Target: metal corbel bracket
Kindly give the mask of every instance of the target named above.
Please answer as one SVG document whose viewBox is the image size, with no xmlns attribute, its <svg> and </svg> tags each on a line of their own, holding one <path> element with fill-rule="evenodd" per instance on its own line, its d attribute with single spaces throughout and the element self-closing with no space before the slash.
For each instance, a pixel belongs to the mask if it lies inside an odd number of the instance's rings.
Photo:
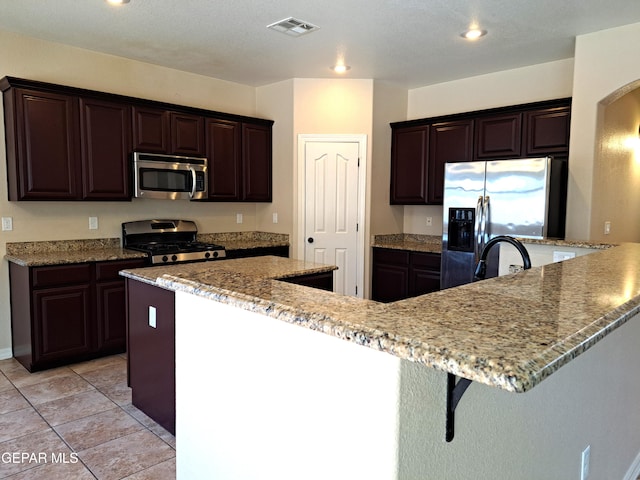
<svg viewBox="0 0 640 480">
<path fill-rule="evenodd" d="M 445 436 L 446 442 L 451 442 L 454 437 L 455 410 L 465 391 L 472 382 L 471 380 L 464 378 L 457 380 L 457 376 L 449 372 L 447 375 L 446 412 L 446 432 Z"/>
</svg>

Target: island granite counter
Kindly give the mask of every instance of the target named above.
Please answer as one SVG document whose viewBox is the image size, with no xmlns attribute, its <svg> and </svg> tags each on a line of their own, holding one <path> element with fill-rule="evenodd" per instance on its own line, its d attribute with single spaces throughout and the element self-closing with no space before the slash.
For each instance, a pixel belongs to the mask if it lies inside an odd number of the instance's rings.
<svg viewBox="0 0 640 480">
<path fill-rule="evenodd" d="M 592 464 L 593 478 L 620 478 L 640 468 L 640 415 L 636 406 L 640 388 L 625 380 L 639 368 L 640 244 L 627 244 L 578 258 L 406 300 L 385 304 L 308 289 L 234 269 L 232 262 L 169 267 L 150 276 L 134 270 L 123 274 L 176 291 L 176 369 L 178 385 L 178 478 L 199 478 L 232 471 L 244 478 L 273 478 L 318 478 L 502 478 L 575 478 L 578 453 L 588 444 L 602 452 L 600 462 Z M 445 379 L 435 371 L 451 373 L 494 388 L 469 388 L 461 404 L 456 442 L 443 444 Z M 199 384 L 180 358 L 193 365 L 195 346 L 209 335 L 220 338 L 210 350 L 212 366 L 226 358 L 234 375 L 211 368 L 211 383 L 226 393 L 211 399 L 210 386 Z M 315 454 L 302 452 L 299 443 L 321 455 L 340 455 L 341 447 L 377 461 L 355 468 L 338 458 L 313 473 L 297 460 L 282 470 L 283 449 L 311 462 Z M 221 454 L 207 457 L 195 440 L 180 442 L 182 438 L 203 439 L 214 426 L 221 434 L 207 441 L 206 452 L 221 450 Z M 260 473 L 241 463 L 246 452 L 259 457 Z M 189 413 L 206 407 L 211 414 L 211 423 Z M 615 390 L 616 411 L 603 414 L 612 400 L 606 392 Z M 229 436 L 240 429 L 243 442 L 229 442 Z M 593 420 L 598 414 L 606 416 L 607 426 Z M 259 391 L 261 404 L 247 400 Z M 241 419 L 252 427 L 247 430 L 238 426 Z M 614 330 L 631 320 L 623 333 Z M 529 392 L 515 397 L 504 392 Z M 579 355 L 594 346 L 593 354 Z"/>
</svg>

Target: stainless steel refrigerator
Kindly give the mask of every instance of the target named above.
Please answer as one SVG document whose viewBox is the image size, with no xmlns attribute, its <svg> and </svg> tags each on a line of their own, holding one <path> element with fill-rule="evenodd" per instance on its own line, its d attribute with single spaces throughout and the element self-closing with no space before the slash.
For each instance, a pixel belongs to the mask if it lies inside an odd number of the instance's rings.
<svg viewBox="0 0 640 480">
<path fill-rule="evenodd" d="M 540 158 L 450 163 L 445 164 L 443 212 L 443 233 L 441 275 L 441 289 L 472 282 L 475 265 L 486 242 L 497 235 L 507 235 L 519 238 L 564 238 L 567 174 L 566 161 L 549 157 Z M 487 264 L 487 277 L 497 276 L 498 264 L 498 249 L 494 248 L 490 253 Z"/>
</svg>

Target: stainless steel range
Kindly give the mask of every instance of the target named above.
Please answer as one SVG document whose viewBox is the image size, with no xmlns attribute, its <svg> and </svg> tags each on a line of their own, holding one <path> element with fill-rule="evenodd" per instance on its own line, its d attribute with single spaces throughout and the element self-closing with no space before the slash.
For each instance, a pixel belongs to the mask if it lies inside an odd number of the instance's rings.
<svg viewBox="0 0 640 480">
<path fill-rule="evenodd" d="M 181 263 L 214 260 L 225 258 L 226 254 L 224 247 L 216 244 L 196 242 L 197 230 L 196 224 L 192 221 L 186 220 L 142 220 L 122 223 L 123 248 L 146 252 L 151 264 Z"/>
</svg>

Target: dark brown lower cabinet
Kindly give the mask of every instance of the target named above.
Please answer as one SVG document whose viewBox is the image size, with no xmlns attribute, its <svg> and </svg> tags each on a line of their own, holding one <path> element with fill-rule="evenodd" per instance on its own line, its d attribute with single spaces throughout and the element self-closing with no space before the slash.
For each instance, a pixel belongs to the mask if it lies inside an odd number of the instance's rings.
<svg viewBox="0 0 640 480">
<path fill-rule="evenodd" d="M 333 291 L 333 272 L 328 272 L 324 273 L 321 273 L 305 275 L 280 279 L 281 281 L 329 291 Z"/>
<path fill-rule="evenodd" d="M 390 302 L 421 295 L 439 290 L 440 286 L 440 254 L 435 253 L 379 248 L 373 248 L 372 282 L 372 300 L 383 302 Z"/>
<path fill-rule="evenodd" d="M 126 285 L 127 292 L 128 358 L 128 377 L 129 385 L 132 389 L 132 404 L 138 408 L 173 434 L 175 433 L 175 292 L 127 278 Z"/>
<path fill-rule="evenodd" d="M 11 313 L 13 356 L 32 372 L 101 356 L 125 351 L 126 346 L 124 280 L 117 275 L 120 270 L 144 266 L 144 259 L 30 267 L 10 263 Z"/>
</svg>

